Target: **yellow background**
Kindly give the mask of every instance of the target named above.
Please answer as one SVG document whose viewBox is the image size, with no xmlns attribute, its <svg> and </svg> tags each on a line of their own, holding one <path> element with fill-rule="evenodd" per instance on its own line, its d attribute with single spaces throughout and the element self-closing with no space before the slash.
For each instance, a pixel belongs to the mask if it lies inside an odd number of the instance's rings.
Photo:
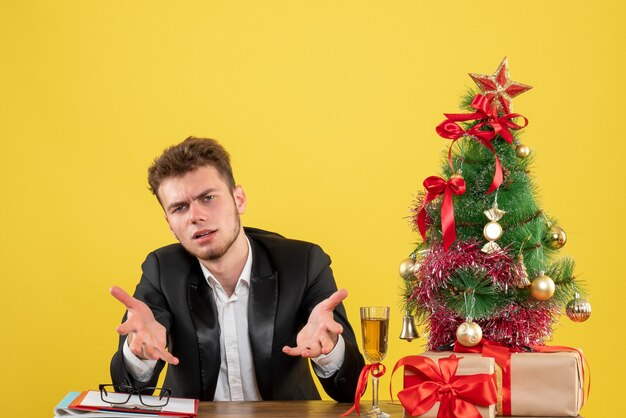
<svg viewBox="0 0 626 418">
<path fill-rule="evenodd" d="M 246 189 L 249 201 L 244 223 L 319 243 L 331 255 L 338 285 L 350 289 L 347 310 L 357 328 L 359 305 L 382 304 L 393 306 L 388 364 L 422 350 L 423 339 L 409 343 L 399 340 L 400 325 L 398 264 L 412 249 L 417 237 L 407 223 L 409 207 L 425 176 L 439 174 L 441 150 L 448 144 L 433 131 L 443 112 L 456 112 L 459 99 L 472 84 L 467 72 L 492 73 L 506 55 L 513 79 L 535 87 L 515 100 L 513 107 L 531 121 L 522 139 L 536 154 L 534 172 L 544 210 L 557 218 L 570 237 L 563 252 L 576 258 L 578 277 L 587 281 L 594 310 L 589 322 L 576 325 L 564 317 L 551 343 L 582 347 L 593 367 L 593 389 L 584 417 L 617 416 L 624 369 L 624 240 L 623 135 L 625 8 L 620 1 L 385 1 L 8 1 L 0 5 L 0 114 L 1 328 L 0 416 L 49 417 L 55 404 L 69 391 L 93 388 L 109 380 L 108 363 L 117 342 L 115 328 L 124 310 L 107 292 L 113 283 L 133 291 L 146 253 L 173 240 L 156 201 L 146 189 L 146 168 L 163 148 L 192 135 L 218 138 L 232 154 L 236 178 Z"/>
</svg>

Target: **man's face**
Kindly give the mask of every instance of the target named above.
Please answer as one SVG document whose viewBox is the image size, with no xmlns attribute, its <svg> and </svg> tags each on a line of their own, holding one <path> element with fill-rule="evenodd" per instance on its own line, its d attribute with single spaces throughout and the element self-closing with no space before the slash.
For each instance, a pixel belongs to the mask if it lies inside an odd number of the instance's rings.
<svg viewBox="0 0 626 418">
<path fill-rule="evenodd" d="M 158 188 L 158 195 L 171 230 L 186 250 L 201 260 L 210 261 L 218 260 L 226 254 L 238 238 L 243 238 L 243 231 L 240 221 L 240 214 L 244 213 L 246 205 L 246 198 L 242 188 L 238 185 L 232 192 L 225 181 L 216 169 L 211 166 L 202 166 L 179 177 L 173 177 L 165 179 Z"/>
</svg>

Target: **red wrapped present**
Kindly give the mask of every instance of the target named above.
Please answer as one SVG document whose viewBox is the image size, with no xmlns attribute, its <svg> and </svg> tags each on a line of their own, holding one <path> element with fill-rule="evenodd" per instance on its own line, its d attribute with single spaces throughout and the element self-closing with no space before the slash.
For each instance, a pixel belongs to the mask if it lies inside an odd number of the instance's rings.
<svg viewBox="0 0 626 418">
<path fill-rule="evenodd" d="M 404 383 L 403 388 L 397 395 L 405 410 L 405 415 L 427 417 L 450 418 L 494 418 L 497 398 L 495 363 L 492 358 L 483 357 L 479 354 L 465 354 L 458 356 L 449 352 L 427 352 L 419 356 L 411 356 L 400 359 L 394 368 L 394 372 L 400 367 L 404 367 Z"/>
</svg>

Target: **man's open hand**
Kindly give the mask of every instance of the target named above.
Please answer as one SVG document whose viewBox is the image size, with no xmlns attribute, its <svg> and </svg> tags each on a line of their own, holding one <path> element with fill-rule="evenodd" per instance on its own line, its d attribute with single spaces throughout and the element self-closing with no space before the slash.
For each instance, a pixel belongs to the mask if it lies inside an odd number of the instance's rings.
<svg viewBox="0 0 626 418">
<path fill-rule="evenodd" d="M 330 297 L 321 302 L 313 309 L 305 326 L 297 335 L 296 347 L 291 347 L 287 346 L 283 347 L 283 352 L 291 356 L 300 356 L 308 358 L 314 358 L 332 351 L 338 339 L 338 334 L 343 333 L 343 327 L 334 320 L 333 312 L 334 308 L 342 302 L 348 295 L 347 290 L 341 289 L 332 294 Z"/>
<path fill-rule="evenodd" d="M 128 345 L 132 353 L 138 357 L 145 360 L 154 360 L 161 359 L 170 364 L 177 365 L 180 361 L 166 350 L 167 340 L 165 327 L 157 321 L 149 307 L 143 302 L 131 296 L 121 288 L 114 286 L 109 290 L 111 294 L 127 308 L 127 317 L 126 321 L 117 327 L 118 334 L 127 336 Z"/>
</svg>

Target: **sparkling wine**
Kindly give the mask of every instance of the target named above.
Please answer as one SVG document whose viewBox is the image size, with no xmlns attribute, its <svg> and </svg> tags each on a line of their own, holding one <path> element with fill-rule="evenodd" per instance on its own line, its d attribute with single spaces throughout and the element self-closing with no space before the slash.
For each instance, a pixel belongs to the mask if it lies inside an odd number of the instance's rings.
<svg viewBox="0 0 626 418">
<path fill-rule="evenodd" d="M 389 319 L 371 318 L 373 319 L 362 319 L 361 322 L 363 337 L 363 344 L 366 358 L 370 362 L 379 362 L 383 360 L 386 354 L 387 350 L 388 331 Z"/>
</svg>

